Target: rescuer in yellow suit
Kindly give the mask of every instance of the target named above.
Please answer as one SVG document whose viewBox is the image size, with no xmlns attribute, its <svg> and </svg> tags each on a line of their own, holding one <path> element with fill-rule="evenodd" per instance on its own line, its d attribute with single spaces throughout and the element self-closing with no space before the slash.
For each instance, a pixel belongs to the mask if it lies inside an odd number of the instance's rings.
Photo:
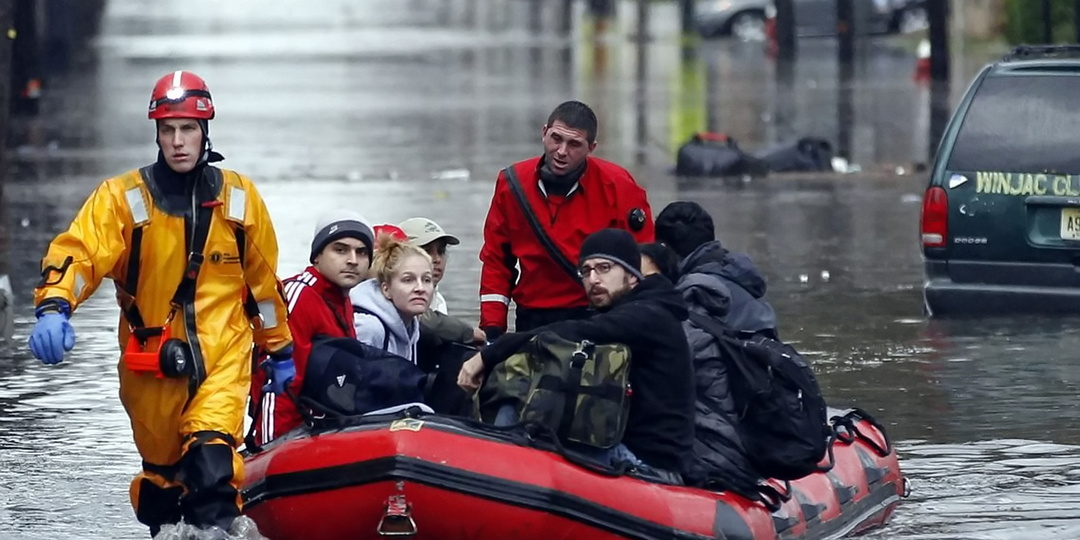
<svg viewBox="0 0 1080 540">
<path fill-rule="evenodd" d="M 129 416 L 136 445 L 144 463 L 132 484 L 131 497 L 137 518 L 156 535 L 162 525 L 181 521 L 224 534 L 239 514 L 243 463 L 236 450 L 241 437 L 253 361 L 253 344 L 269 356 L 270 390 L 281 392 L 295 372 L 284 300 L 276 273 L 278 245 L 266 206 L 249 178 L 208 164 L 223 158 L 211 149 L 207 122 L 214 117 L 213 102 L 204 80 L 191 72 L 178 71 L 161 78 L 152 94 L 148 117 L 156 121 L 159 155 L 156 163 L 104 181 L 89 197 L 67 230 L 54 238 L 42 262 L 42 279 L 35 292 L 37 322 L 28 343 L 34 355 L 46 364 L 58 364 L 75 343 L 75 333 L 67 318 L 108 278 L 114 279 L 123 314 L 120 324 L 120 398 Z"/>
</svg>

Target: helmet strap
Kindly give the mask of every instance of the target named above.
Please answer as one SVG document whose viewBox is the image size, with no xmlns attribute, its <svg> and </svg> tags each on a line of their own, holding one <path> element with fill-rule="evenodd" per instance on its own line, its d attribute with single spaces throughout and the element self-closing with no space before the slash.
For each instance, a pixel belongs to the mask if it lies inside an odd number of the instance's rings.
<svg viewBox="0 0 1080 540">
<path fill-rule="evenodd" d="M 202 128 L 203 138 L 203 151 L 199 160 L 199 165 L 206 164 L 213 149 L 209 134 L 209 128 L 208 121 L 204 119 L 197 120 Z"/>
</svg>

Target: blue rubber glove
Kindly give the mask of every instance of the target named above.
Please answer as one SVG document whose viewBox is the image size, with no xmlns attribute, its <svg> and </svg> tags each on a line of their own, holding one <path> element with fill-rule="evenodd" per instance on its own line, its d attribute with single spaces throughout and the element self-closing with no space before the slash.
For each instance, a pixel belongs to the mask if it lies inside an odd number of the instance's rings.
<svg viewBox="0 0 1080 540">
<path fill-rule="evenodd" d="M 51 299 L 43 302 L 35 311 L 37 321 L 29 339 L 29 346 L 33 355 L 43 363 L 49 365 L 59 364 L 63 359 L 65 352 L 73 349 L 75 342 L 75 331 L 69 322 L 70 306 L 66 301 Z"/>
<path fill-rule="evenodd" d="M 268 377 L 268 383 L 262 387 L 263 392 L 272 392 L 277 395 L 283 394 L 291 381 L 296 377 L 296 371 L 294 361 L 292 357 L 293 348 L 290 346 L 270 355 L 268 360 L 262 364 L 267 371 Z"/>
</svg>

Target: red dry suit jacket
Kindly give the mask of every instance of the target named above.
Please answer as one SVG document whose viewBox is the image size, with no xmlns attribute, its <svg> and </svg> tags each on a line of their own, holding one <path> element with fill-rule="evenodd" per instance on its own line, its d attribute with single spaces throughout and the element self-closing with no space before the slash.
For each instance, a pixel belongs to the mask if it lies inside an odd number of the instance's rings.
<svg viewBox="0 0 1080 540">
<path fill-rule="evenodd" d="M 293 336 L 293 357 L 296 369 L 296 377 L 288 386 L 294 396 L 299 396 L 303 383 L 308 360 L 312 347 L 312 341 L 315 336 L 356 338 L 353 322 L 353 311 L 348 293 L 322 276 L 312 265 L 303 272 L 282 282 L 288 310 L 288 324 Z M 294 402 L 286 395 L 275 395 L 269 392 L 264 394 L 261 389 L 266 382 L 266 373 L 258 368 L 252 378 L 252 395 L 258 408 L 255 420 L 255 439 L 258 444 L 264 444 L 300 425 L 302 420 Z"/>
<path fill-rule="evenodd" d="M 484 242 L 480 252 L 482 267 L 480 283 L 481 328 L 494 327 L 506 330 L 509 303 L 512 299 L 518 306 L 536 309 L 567 308 L 587 306 L 588 300 L 580 280 L 573 278 L 554 261 L 537 238 L 508 184 L 504 172 L 499 173 L 484 227 Z M 613 163 L 589 156 L 581 179 L 566 196 L 547 196 L 541 185 L 539 170 L 541 157 L 535 157 L 512 165 L 535 215 L 552 240 L 573 265 L 577 265 L 581 246 L 588 235 L 604 228 L 620 228 L 630 231 L 639 243 L 654 242 L 654 227 L 652 215 L 645 191 L 625 169 Z M 644 212 L 644 223 L 631 228 L 631 214 Z M 516 276 L 516 265 L 520 265 L 520 276 Z"/>
</svg>

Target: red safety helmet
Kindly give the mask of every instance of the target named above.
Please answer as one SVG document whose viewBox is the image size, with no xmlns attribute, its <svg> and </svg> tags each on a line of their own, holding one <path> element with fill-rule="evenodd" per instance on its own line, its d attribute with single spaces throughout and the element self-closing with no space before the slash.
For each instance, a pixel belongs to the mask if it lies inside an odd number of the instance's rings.
<svg viewBox="0 0 1080 540">
<path fill-rule="evenodd" d="M 150 101 L 148 112 L 148 118 L 154 120 L 170 118 L 191 118 L 205 120 L 214 119 L 215 111 L 210 92 L 204 80 L 192 72 L 178 70 L 159 79 L 155 85 Z"/>
</svg>

